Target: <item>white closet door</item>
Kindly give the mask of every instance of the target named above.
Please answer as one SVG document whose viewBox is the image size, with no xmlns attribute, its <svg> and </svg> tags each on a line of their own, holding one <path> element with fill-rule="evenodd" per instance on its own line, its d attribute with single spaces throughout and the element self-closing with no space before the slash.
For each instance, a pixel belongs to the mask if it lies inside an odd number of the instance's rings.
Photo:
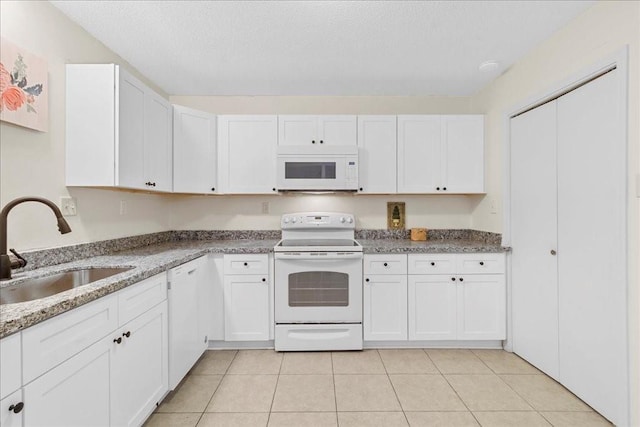
<svg viewBox="0 0 640 427">
<path fill-rule="evenodd" d="M 626 147 L 623 115 L 620 109 L 619 72 L 612 71 L 558 99 L 558 225 L 560 356 L 560 374 L 561 382 L 616 425 L 628 425 L 627 323 L 626 272 Z"/>
<path fill-rule="evenodd" d="M 557 258 L 550 253 L 557 246 L 557 194 L 556 171 L 556 102 L 552 101 L 512 119 L 511 124 L 511 196 L 512 295 L 513 347 L 515 352 L 552 377 L 558 379 L 559 360 L 558 349 L 558 293 Z"/>
</svg>

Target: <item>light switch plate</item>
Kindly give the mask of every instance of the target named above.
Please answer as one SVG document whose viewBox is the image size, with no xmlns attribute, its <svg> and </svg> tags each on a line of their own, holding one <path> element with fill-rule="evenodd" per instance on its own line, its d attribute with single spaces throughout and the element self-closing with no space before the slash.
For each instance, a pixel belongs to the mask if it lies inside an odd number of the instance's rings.
<svg viewBox="0 0 640 427">
<path fill-rule="evenodd" d="M 70 197 L 60 197 L 60 206 L 63 216 L 73 216 L 77 215 L 77 202 L 76 198 Z"/>
</svg>

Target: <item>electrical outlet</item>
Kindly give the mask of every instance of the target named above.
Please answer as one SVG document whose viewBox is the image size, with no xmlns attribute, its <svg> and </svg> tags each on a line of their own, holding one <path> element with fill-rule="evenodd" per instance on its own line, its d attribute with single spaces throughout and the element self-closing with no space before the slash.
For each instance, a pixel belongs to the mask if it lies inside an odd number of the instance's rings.
<svg viewBox="0 0 640 427">
<path fill-rule="evenodd" d="M 497 209 L 495 200 L 493 198 L 491 199 L 490 200 L 490 213 L 493 214 L 497 214 Z"/>
<path fill-rule="evenodd" d="M 127 212 L 127 205 L 126 201 L 122 200 L 120 202 L 120 215 L 125 215 Z"/>
<path fill-rule="evenodd" d="M 262 202 L 261 205 L 261 213 L 264 214 L 269 214 L 269 208 L 270 210 L 269 202 Z"/>
<path fill-rule="evenodd" d="M 60 197 L 60 205 L 63 216 L 73 216 L 77 215 L 77 203 L 76 198 L 68 197 Z"/>
</svg>

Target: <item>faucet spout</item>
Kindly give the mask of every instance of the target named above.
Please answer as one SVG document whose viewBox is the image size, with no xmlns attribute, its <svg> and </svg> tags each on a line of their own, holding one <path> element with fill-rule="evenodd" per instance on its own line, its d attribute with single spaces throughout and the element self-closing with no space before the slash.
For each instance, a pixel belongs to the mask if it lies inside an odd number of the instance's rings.
<svg viewBox="0 0 640 427">
<path fill-rule="evenodd" d="M 0 280 L 4 280 L 11 279 L 11 263 L 7 249 L 7 218 L 10 211 L 16 206 L 25 202 L 38 202 L 46 205 L 52 210 L 57 219 L 58 227 L 61 234 L 65 234 L 71 232 L 71 228 L 64 218 L 59 208 L 54 203 L 47 199 L 38 197 L 24 197 L 15 199 L 8 203 L 0 212 Z"/>
</svg>

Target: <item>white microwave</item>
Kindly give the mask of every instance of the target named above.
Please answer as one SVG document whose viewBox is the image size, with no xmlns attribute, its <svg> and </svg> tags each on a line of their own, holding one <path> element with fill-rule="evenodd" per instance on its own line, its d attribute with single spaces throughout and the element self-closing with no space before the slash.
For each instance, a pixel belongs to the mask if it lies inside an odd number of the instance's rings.
<svg viewBox="0 0 640 427">
<path fill-rule="evenodd" d="M 358 147 L 330 146 L 280 146 L 277 151 L 277 190 L 292 191 L 356 191 L 358 187 Z"/>
</svg>

